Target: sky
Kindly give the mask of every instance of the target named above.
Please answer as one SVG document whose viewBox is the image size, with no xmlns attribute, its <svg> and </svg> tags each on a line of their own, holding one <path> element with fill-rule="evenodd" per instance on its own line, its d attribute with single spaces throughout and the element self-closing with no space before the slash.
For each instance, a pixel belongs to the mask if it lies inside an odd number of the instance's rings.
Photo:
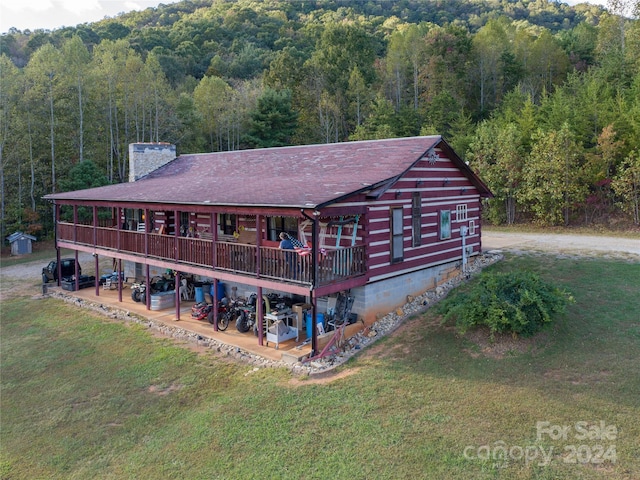
<svg viewBox="0 0 640 480">
<path fill-rule="evenodd" d="M 155 7 L 161 3 L 166 4 L 174 3 L 179 0 L 29 0 L 0 0 L 0 33 L 5 33 L 12 27 L 23 30 L 47 29 L 51 30 L 65 26 L 75 26 L 79 24 L 101 20 L 106 16 L 112 17 L 122 12 L 129 12 L 135 10 L 143 10 L 149 7 Z M 588 3 L 605 5 L 607 0 L 588 0 Z M 564 0 L 567 4 L 574 5 L 581 2 L 581 0 Z"/>
<path fill-rule="evenodd" d="M 0 32 L 5 33 L 12 27 L 22 30 L 48 29 L 50 30 L 64 26 L 74 26 L 88 22 L 94 22 L 102 19 L 106 16 L 113 17 L 119 13 L 145 9 L 149 7 L 157 7 L 160 3 L 167 4 L 174 3 L 179 0 L 0 0 Z"/>
</svg>

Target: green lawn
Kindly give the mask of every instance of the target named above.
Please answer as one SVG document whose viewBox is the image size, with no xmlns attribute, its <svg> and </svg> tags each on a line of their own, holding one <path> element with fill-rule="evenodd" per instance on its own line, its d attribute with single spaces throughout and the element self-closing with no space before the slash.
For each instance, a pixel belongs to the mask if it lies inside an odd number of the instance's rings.
<svg viewBox="0 0 640 480">
<path fill-rule="evenodd" d="M 119 324 L 51 299 L 18 298 L 4 302 L 1 314 L 1 386 L 0 477 L 10 479 L 316 479 L 449 479 L 545 479 L 640 479 L 640 265 L 618 261 L 561 259 L 550 256 L 511 256 L 491 269 L 529 269 L 571 291 L 576 300 L 564 317 L 530 344 L 535 347 L 524 353 L 508 352 L 500 358 L 484 355 L 482 349 L 440 322 L 433 312 L 411 319 L 393 335 L 378 342 L 339 370 L 350 374 L 333 381 L 295 380 L 285 369 L 260 369 L 231 362 L 211 354 L 199 355 L 168 340 L 155 338 L 140 326 Z"/>
</svg>

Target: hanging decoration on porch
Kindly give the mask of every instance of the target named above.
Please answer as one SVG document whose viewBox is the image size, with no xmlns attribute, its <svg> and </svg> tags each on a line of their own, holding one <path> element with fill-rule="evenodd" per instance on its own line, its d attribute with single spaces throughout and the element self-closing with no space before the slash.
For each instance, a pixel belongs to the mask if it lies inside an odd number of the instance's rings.
<svg viewBox="0 0 640 480">
<path fill-rule="evenodd" d="M 290 240 L 293 245 L 294 249 L 298 255 L 302 256 L 306 256 L 311 254 L 312 250 L 309 246 L 302 243 L 301 241 L 285 232 L 285 236 Z"/>
<path fill-rule="evenodd" d="M 233 233 L 233 235 L 235 239 L 239 239 L 239 238 L 241 234 L 245 229 L 246 228 L 242 225 L 240 225 Z"/>
</svg>

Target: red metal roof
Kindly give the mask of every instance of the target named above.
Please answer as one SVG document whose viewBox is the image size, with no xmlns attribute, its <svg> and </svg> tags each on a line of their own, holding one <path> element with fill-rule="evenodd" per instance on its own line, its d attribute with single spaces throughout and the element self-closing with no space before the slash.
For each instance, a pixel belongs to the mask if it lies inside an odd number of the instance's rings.
<svg viewBox="0 0 640 480">
<path fill-rule="evenodd" d="M 314 208 L 382 183 L 402 174 L 430 149 L 443 141 L 440 136 L 417 137 L 272 148 L 213 153 L 181 155 L 171 162 L 133 183 L 125 183 L 90 189 L 47 195 L 47 199 L 123 202 L 139 202 L 208 205 L 272 206 L 281 207 Z"/>
</svg>

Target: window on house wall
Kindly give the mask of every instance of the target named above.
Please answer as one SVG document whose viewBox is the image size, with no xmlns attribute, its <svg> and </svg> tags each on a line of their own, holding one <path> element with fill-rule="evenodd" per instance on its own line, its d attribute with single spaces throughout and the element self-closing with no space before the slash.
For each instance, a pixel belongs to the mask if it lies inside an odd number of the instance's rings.
<svg viewBox="0 0 640 480">
<path fill-rule="evenodd" d="M 469 223 L 468 230 L 468 234 L 471 235 L 475 235 L 475 233 L 476 225 L 474 220 L 470 220 Z"/>
<path fill-rule="evenodd" d="M 401 208 L 393 208 L 391 211 L 391 262 L 393 263 L 402 261 L 404 256 L 403 253 L 403 209 Z"/>
<path fill-rule="evenodd" d="M 439 231 L 440 235 L 439 236 L 440 240 L 451 239 L 451 210 L 441 210 L 440 213 Z"/>
<path fill-rule="evenodd" d="M 297 218 L 277 216 L 275 217 L 268 217 L 267 222 L 267 226 L 268 230 L 267 234 L 268 240 L 279 241 L 279 235 L 281 232 L 285 232 L 296 238 L 298 237 L 298 223 Z"/>
<path fill-rule="evenodd" d="M 460 204 L 456 206 L 456 221 L 460 222 L 462 221 L 466 221 L 467 219 L 467 205 L 465 204 Z"/>
<path fill-rule="evenodd" d="M 419 192 L 414 192 L 412 198 L 412 246 L 417 247 L 421 246 L 421 197 Z"/>
<path fill-rule="evenodd" d="M 226 235 L 232 235 L 237 229 L 237 219 L 236 215 L 230 214 L 219 214 L 219 231 Z"/>
</svg>

